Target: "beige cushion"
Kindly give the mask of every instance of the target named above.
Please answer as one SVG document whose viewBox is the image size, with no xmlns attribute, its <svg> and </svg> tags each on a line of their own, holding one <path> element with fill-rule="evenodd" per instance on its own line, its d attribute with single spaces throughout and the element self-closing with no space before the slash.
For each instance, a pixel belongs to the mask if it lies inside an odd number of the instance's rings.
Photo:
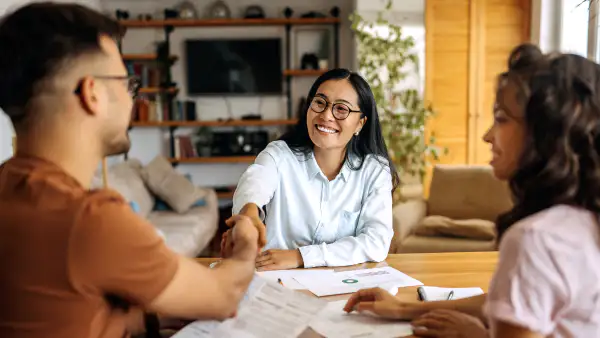
<svg viewBox="0 0 600 338">
<path fill-rule="evenodd" d="M 128 201 L 133 201 L 137 203 L 140 208 L 140 215 L 145 218 L 152 211 L 155 201 L 154 197 L 147 188 L 141 176 L 141 163 L 136 160 L 128 160 L 111 166 L 108 170 L 107 181 L 108 179 L 108 187 L 118 192 Z M 93 180 L 92 185 L 92 189 L 101 189 L 103 186 L 101 171 L 99 170 Z"/>
<path fill-rule="evenodd" d="M 435 165 L 433 173 L 428 201 L 428 215 L 440 215 L 455 219 L 482 219 L 494 222 L 498 215 L 509 210 L 512 204 L 509 191 L 507 185 L 494 177 L 492 168 L 488 166 L 460 165 Z"/>
<path fill-rule="evenodd" d="M 189 210 L 194 203 L 206 195 L 206 190 L 202 189 L 198 189 L 187 178 L 175 171 L 170 163 L 163 156 L 158 156 L 142 169 L 142 175 L 147 185 L 154 194 L 166 202 L 172 208 L 179 213 L 183 213 Z"/>
<path fill-rule="evenodd" d="M 402 242 L 401 246 L 397 249 L 397 253 L 424 253 L 447 252 L 470 252 L 493 251 L 497 250 L 496 240 L 485 241 L 470 239 L 446 237 L 434 237 L 411 235 Z"/>
<path fill-rule="evenodd" d="M 166 244 L 172 250 L 182 255 L 189 257 L 194 257 L 201 253 L 207 247 L 217 231 L 218 227 L 218 200 L 214 190 L 208 190 L 205 200 L 206 204 L 200 207 L 194 207 L 185 213 L 181 214 L 170 211 L 155 211 L 150 214 L 148 220 L 158 229 L 164 234 Z"/>
<path fill-rule="evenodd" d="M 130 194 L 128 200 L 130 201 L 134 201 L 140 206 L 140 215 L 143 217 L 147 217 L 154 207 L 155 202 L 155 198 L 148 189 L 141 175 L 142 164 L 137 160 L 130 160 L 114 165 L 110 170 L 110 176 L 117 178 L 120 186 L 127 186 L 122 189 L 128 189 Z M 109 186 L 114 187 L 109 177 Z"/>
<path fill-rule="evenodd" d="M 491 221 L 475 219 L 459 220 L 455 220 L 442 216 L 429 216 L 424 218 L 419 226 L 415 229 L 415 234 L 421 236 L 446 236 L 484 240 L 492 240 L 496 238 L 495 224 Z"/>
</svg>

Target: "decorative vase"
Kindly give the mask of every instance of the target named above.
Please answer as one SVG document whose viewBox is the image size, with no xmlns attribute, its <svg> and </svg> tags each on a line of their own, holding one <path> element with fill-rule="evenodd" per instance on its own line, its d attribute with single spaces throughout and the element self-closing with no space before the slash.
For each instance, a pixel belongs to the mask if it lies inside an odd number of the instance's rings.
<svg viewBox="0 0 600 338">
<path fill-rule="evenodd" d="M 208 16 L 211 18 L 217 18 L 222 19 L 231 17 L 231 13 L 230 9 L 225 2 L 221 0 L 217 0 L 211 5 L 210 6 L 208 12 Z"/>
<path fill-rule="evenodd" d="M 182 19 L 194 19 L 198 18 L 198 14 L 196 9 L 193 4 L 189 1 L 182 1 L 177 7 L 179 14 L 179 18 Z"/>
</svg>

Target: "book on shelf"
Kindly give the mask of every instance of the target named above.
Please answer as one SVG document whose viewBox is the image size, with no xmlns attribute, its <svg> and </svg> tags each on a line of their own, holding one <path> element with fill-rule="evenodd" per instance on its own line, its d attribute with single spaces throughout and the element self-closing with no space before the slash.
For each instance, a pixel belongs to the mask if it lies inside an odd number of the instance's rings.
<svg viewBox="0 0 600 338">
<path fill-rule="evenodd" d="M 172 105 L 173 109 L 171 111 L 170 119 L 168 120 L 175 121 L 196 121 L 197 117 L 196 112 L 196 105 L 195 101 L 187 100 L 189 101 L 173 100 Z"/>
<path fill-rule="evenodd" d="M 167 121 L 171 120 L 170 112 L 170 108 L 168 104 L 165 104 L 164 100 L 159 96 L 155 96 L 157 97 L 151 99 L 144 97 L 138 97 L 134 104 L 134 121 L 145 122 L 158 122 Z"/>
<path fill-rule="evenodd" d="M 175 153 L 174 156 L 176 158 L 193 158 L 198 157 L 198 153 L 194 146 L 190 136 L 176 136 L 174 142 Z"/>
<path fill-rule="evenodd" d="M 137 98 L 134 104 L 134 121 L 143 122 L 181 121 L 197 121 L 196 109 L 196 105 L 194 101 L 169 100 L 157 94 L 156 96 L 150 97 L 141 96 Z"/>
<path fill-rule="evenodd" d="M 129 74 L 137 76 L 140 80 L 140 85 L 142 88 L 155 87 L 160 87 L 161 80 L 163 76 L 161 69 L 155 65 L 150 65 L 131 62 L 127 62 L 126 65 Z"/>
</svg>

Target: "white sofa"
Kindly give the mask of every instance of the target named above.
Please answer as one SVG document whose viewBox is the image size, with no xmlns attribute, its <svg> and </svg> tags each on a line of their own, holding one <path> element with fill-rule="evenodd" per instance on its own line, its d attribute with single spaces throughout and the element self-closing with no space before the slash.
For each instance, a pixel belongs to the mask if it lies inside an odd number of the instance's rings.
<svg viewBox="0 0 600 338">
<path fill-rule="evenodd" d="M 213 189 L 206 189 L 203 206 L 193 207 L 181 214 L 175 211 L 157 211 L 153 210 L 156 202 L 156 198 L 145 183 L 142 174 L 143 165 L 137 160 L 128 160 L 111 166 L 108 170 L 108 182 L 109 188 L 116 190 L 131 202 L 135 202 L 139 207 L 139 214 L 156 227 L 163 236 L 168 247 L 180 254 L 190 257 L 196 257 L 206 248 L 216 234 L 218 227 L 218 199 L 216 193 Z M 99 172 L 94 179 L 93 187 L 98 188 L 102 186 L 102 180 Z"/>
</svg>

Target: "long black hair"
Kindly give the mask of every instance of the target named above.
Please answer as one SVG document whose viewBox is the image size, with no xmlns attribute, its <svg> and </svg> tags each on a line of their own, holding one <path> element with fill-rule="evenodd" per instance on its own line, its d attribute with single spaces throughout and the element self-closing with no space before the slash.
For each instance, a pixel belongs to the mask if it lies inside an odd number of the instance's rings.
<svg viewBox="0 0 600 338">
<path fill-rule="evenodd" d="M 524 107 L 525 143 L 516 172 L 511 175 L 509 183 L 514 202 L 513 208 L 506 213 L 499 216 L 497 220 L 497 227 L 499 238 L 516 222 L 533 214 L 556 205 L 562 204 L 580 207 L 600 215 L 600 100 L 599 92 L 600 80 L 600 66 L 579 55 L 567 54 L 543 55 L 537 47 L 530 45 L 523 45 L 516 48 L 509 59 L 509 70 L 499 77 L 512 81 L 519 86 L 519 103 Z"/>
<path fill-rule="evenodd" d="M 288 132 L 280 138 L 296 153 L 309 156 L 314 151 L 314 145 L 309 136 L 307 124 L 307 112 L 311 102 L 320 86 L 328 80 L 347 80 L 353 87 L 357 94 L 359 107 L 363 117 L 368 117 L 358 136 L 353 136 L 346 147 L 345 162 L 352 170 L 359 170 L 362 166 L 366 157 L 371 154 L 381 163 L 388 167 L 392 177 L 393 191 L 398 187 L 400 180 L 396 169 L 390 158 L 382 133 L 375 99 L 369 84 L 358 74 L 342 68 L 338 68 L 326 72 L 319 77 L 312 86 L 307 96 L 305 106 L 300 114 L 298 123 Z"/>
</svg>

